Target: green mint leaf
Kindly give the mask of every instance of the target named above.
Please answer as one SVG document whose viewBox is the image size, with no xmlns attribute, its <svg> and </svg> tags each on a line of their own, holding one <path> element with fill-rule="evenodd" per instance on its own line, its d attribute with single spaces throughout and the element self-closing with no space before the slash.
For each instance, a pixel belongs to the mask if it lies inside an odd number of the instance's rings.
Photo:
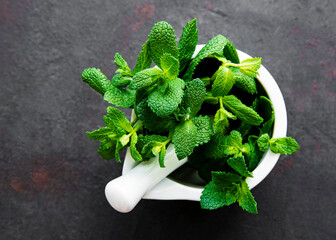
<svg viewBox="0 0 336 240">
<path fill-rule="evenodd" d="M 205 58 L 217 52 L 222 51 L 224 47 L 227 43 L 228 39 L 221 35 L 217 35 L 217 36 L 211 39 L 200 51 L 196 56 L 190 63 L 183 77 L 184 80 L 188 82 L 192 80 L 193 75 L 197 65 Z"/>
<path fill-rule="evenodd" d="M 259 109 L 260 114 L 264 119 L 265 120 L 274 119 L 274 111 L 272 102 L 267 97 L 263 96 L 260 97 L 259 106 L 260 104 Z"/>
<path fill-rule="evenodd" d="M 152 132 L 159 133 L 165 133 L 170 131 L 177 123 L 177 122 L 175 118 L 176 117 L 170 116 L 163 118 L 156 115 L 149 107 L 147 103 L 147 99 L 144 99 L 137 105 L 135 109 L 137 117 L 140 119 L 145 128 Z"/>
<path fill-rule="evenodd" d="M 257 72 L 261 65 L 261 58 L 251 58 L 243 61 L 239 64 L 240 71 L 244 74 L 250 77 L 254 78 L 257 76 L 258 72 Z"/>
<path fill-rule="evenodd" d="M 136 161 L 141 161 L 143 160 L 141 155 L 138 151 L 136 147 L 136 146 L 138 139 L 138 135 L 135 133 L 133 133 L 131 137 L 130 144 L 130 151 L 132 158 Z"/>
<path fill-rule="evenodd" d="M 184 84 L 183 80 L 176 78 L 177 79 L 169 80 L 167 88 L 165 92 L 160 91 L 160 89 L 155 90 L 149 95 L 148 100 L 148 105 L 155 114 L 161 117 L 165 117 L 169 115 L 175 111 L 182 100 Z"/>
<path fill-rule="evenodd" d="M 150 67 L 152 62 L 152 60 L 150 56 L 149 45 L 149 41 L 147 40 L 145 44 L 142 46 L 142 50 L 139 55 L 137 61 L 136 65 L 134 68 L 132 73 L 133 75 L 141 71 Z"/>
<path fill-rule="evenodd" d="M 119 153 L 126 147 L 122 145 L 120 141 L 117 141 L 115 149 L 115 158 L 116 162 L 121 162 Z"/>
<path fill-rule="evenodd" d="M 272 138 L 269 142 L 271 151 L 275 153 L 285 154 L 286 155 L 294 153 L 300 149 L 298 148 L 300 148 L 298 144 L 293 138 L 289 137 L 286 137 L 282 138 L 278 138 L 274 139 Z"/>
<path fill-rule="evenodd" d="M 117 107 L 125 108 L 129 108 L 133 106 L 134 105 L 135 97 L 135 92 L 134 90 L 126 89 L 120 89 L 116 87 L 112 86 L 105 92 L 104 96 L 104 100 Z"/>
<path fill-rule="evenodd" d="M 212 85 L 212 95 L 215 96 L 224 96 L 228 94 L 228 93 L 231 89 L 232 88 L 235 81 L 233 72 L 229 69 L 225 67 L 220 67 L 217 71 L 215 75 L 216 76 Z"/>
<path fill-rule="evenodd" d="M 229 125 L 229 122 L 226 114 L 224 109 L 220 108 L 221 109 L 218 109 L 215 115 L 214 120 L 214 129 L 215 133 L 217 133 L 222 134 Z"/>
<path fill-rule="evenodd" d="M 256 126 L 260 125 L 263 121 L 263 118 L 256 112 L 252 109 L 243 104 L 236 96 L 232 95 L 228 95 L 223 97 L 223 102 L 224 106 L 230 110 L 236 116 L 243 121 L 247 122 L 251 125 L 256 125 Z"/>
<path fill-rule="evenodd" d="M 154 142 L 159 142 L 163 143 L 163 142 L 167 141 L 168 138 L 165 136 L 158 135 L 152 134 L 154 135 L 139 135 L 139 137 L 137 145 L 141 149 L 147 144 L 150 142 L 156 141 Z"/>
<path fill-rule="evenodd" d="M 114 62 L 118 67 L 119 69 L 115 72 L 118 73 L 124 76 L 132 76 L 132 74 L 130 68 L 129 68 L 127 63 L 122 57 L 119 53 L 116 53 L 114 58 Z"/>
<path fill-rule="evenodd" d="M 188 83 L 184 92 L 183 96 L 182 105 L 184 109 L 190 108 L 190 115 L 191 117 L 195 116 L 200 109 L 202 104 L 205 99 L 206 95 L 206 89 L 203 82 L 199 79 L 194 79 L 194 80 Z"/>
<path fill-rule="evenodd" d="M 116 74 L 112 79 L 111 81 L 112 85 L 119 88 L 120 87 L 126 87 L 132 80 L 132 78 L 127 76 L 123 76 L 120 74 Z"/>
<path fill-rule="evenodd" d="M 133 78 L 133 80 L 130 84 L 130 88 L 132 89 L 139 90 L 150 87 L 151 86 L 156 82 L 158 78 L 162 76 L 163 73 L 161 69 L 155 67 L 153 68 L 145 69 L 141 71 L 136 73 Z"/>
<path fill-rule="evenodd" d="M 179 125 L 175 127 L 173 137 L 173 143 L 175 147 L 175 151 L 179 160 L 183 159 L 190 155 L 193 151 L 194 148 L 196 144 L 197 132 L 197 128 L 195 124 L 190 120 L 189 120 L 179 124 Z"/>
<path fill-rule="evenodd" d="M 128 132 L 131 132 L 133 129 L 130 122 L 129 121 L 125 116 L 125 114 L 117 108 L 109 107 L 107 109 L 107 118 L 112 122 L 113 122 L 116 127 L 119 128 L 123 129 Z"/>
<path fill-rule="evenodd" d="M 257 144 L 260 150 L 264 152 L 265 150 L 266 152 L 268 148 L 270 144 L 269 145 L 269 140 L 270 140 L 269 136 L 266 132 L 265 134 L 262 134 L 259 138 L 258 137 Z"/>
<path fill-rule="evenodd" d="M 198 42 L 198 36 L 197 21 L 198 20 L 194 19 L 193 20 L 188 22 L 186 26 L 183 28 L 183 32 L 179 41 L 178 46 L 178 50 L 180 66 L 180 71 L 184 71 L 183 70 L 186 66 L 188 62 L 191 58 L 195 50 L 196 46 Z"/>
<path fill-rule="evenodd" d="M 87 83 L 89 84 L 89 86 L 99 93 L 103 95 L 106 91 L 106 90 L 110 88 L 112 84 L 111 83 L 107 78 L 101 71 L 100 69 L 94 68 L 88 68 L 84 70 L 82 74 L 82 80 Z"/>
<path fill-rule="evenodd" d="M 252 173 L 248 171 L 245 161 L 243 156 L 238 156 L 236 157 L 232 157 L 227 160 L 227 164 L 233 169 L 237 172 L 244 177 L 253 177 Z"/>
<path fill-rule="evenodd" d="M 86 133 L 91 140 L 102 140 L 106 138 L 110 139 L 111 140 L 117 140 L 120 135 L 120 133 L 116 132 L 115 129 L 112 129 L 108 127 L 103 127 L 99 129 L 91 132 L 86 132 Z"/>
<path fill-rule="evenodd" d="M 196 141 L 196 146 L 197 146 L 201 145 L 210 141 L 211 137 L 213 134 L 213 129 L 212 124 L 213 126 L 211 119 L 207 116 L 198 116 L 191 119 L 197 128 Z"/>
<path fill-rule="evenodd" d="M 217 209 L 224 206 L 228 206 L 236 202 L 237 196 L 236 198 L 237 187 L 233 185 L 229 187 L 223 188 L 218 186 L 213 182 L 212 181 L 206 185 L 202 193 L 201 198 L 200 204 L 202 209 L 207 209 L 212 210 Z"/>
<path fill-rule="evenodd" d="M 242 176 L 238 175 L 234 173 L 230 173 L 220 172 L 213 171 L 211 175 L 212 175 L 212 181 L 218 186 L 222 188 L 230 187 L 232 184 L 233 183 L 240 183 L 242 180 Z"/>
<path fill-rule="evenodd" d="M 257 146 L 257 141 L 258 137 L 253 135 L 251 135 L 248 137 L 248 141 L 250 146 L 250 157 L 248 165 L 248 169 L 249 171 L 253 171 L 258 165 L 263 155 L 263 151 L 262 153 Z"/>
<path fill-rule="evenodd" d="M 178 76 L 179 72 L 179 63 L 178 59 L 177 59 L 170 54 L 168 53 L 164 53 L 160 59 L 161 67 L 165 74 L 165 76 L 169 79 L 174 79 Z"/>
<path fill-rule="evenodd" d="M 223 149 L 225 154 L 228 155 L 236 155 L 240 154 L 242 147 L 242 139 L 241 135 L 238 131 L 234 130 L 232 131 L 231 131 L 229 136 L 226 136 L 225 140 L 225 144 Z"/>
<path fill-rule="evenodd" d="M 239 60 L 238 54 L 235 47 L 234 46 L 230 41 L 228 41 L 225 46 L 224 49 L 223 54 L 226 59 L 232 61 L 230 62 L 237 63 L 237 65 L 240 61 Z"/>
<path fill-rule="evenodd" d="M 166 22 L 162 21 L 155 24 L 152 29 L 149 35 L 149 43 L 150 55 L 155 64 L 161 68 L 161 63 L 160 59 L 164 53 L 168 53 L 170 54 L 177 59 L 178 59 L 178 51 L 176 39 L 175 32 L 171 25 L 170 25 Z"/>
<path fill-rule="evenodd" d="M 269 133 L 271 130 L 272 129 L 275 117 L 275 115 L 272 103 L 271 102 L 269 99 L 263 96 L 261 96 L 260 99 L 260 113 L 263 117 L 265 121 L 263 124 L 261 129 L 260 130 L 260 134 L 267 133 Z"/>
<path fill-rule="evenodd" d="M 236 67 L 228 67 L 233 73 L 234 74 L 235 82 L 235 86 L 253 95 L 253 94 L 257 94 L 257 88 L 256 84 L 255 79 L 244 74 Z"/>
<path fill-rule="evenodd" d="M 241 133 L 242 137 L 244 138 L 252 131 L 253 125 L 249 124 L 248 122 L 242 121 L 241 125 L 239 126 L 237 130 Z M 253 102 L 251 107 L 253 110 L 257 112 L 259 108 L 259 98 L 255 98 Z"/>
<path fill-rule="evenodd" d="M 100 147 L 98 149 L 98 153 L 103 159 L 108 160 L 113 159 L 115 156 L 116 141 L 102 140 L 101 143 Z"/>
<path fill-rule="evenodd" d="M 160 152 L 159 157 L 159 161 L 160 167 L 164 168 L 165 167 L 164 162 L 166 151 L 166 147 L 167 146 L 163 145 Z"/>
<path fill-rule="evenodd" d="M 240 187 L 239 196 L 237 200 L 239 204 L 240 207 L 242 207 L 242 209 L 248 212 L 253 214 L 257 214 L 258 213 L 257 208 L 257 204 L 254 199 L 253 195 L 252 195 L 246 182 L 244 181 L 242 181 Z"/>
<path fill-rule="evenodd" d="M 214 134 L 209 142 L 206 146 L 205 152 L 206 152 L 209 158 L 218 159 L 222 159 L 227 157 L 231 155 L 236 155 L 240 154 L 243 145 L 242 144 L 242 138 L 239 132 L 235 130 L 234 130 L 230 132 L 230 135 L 228 135 Z"/>
</svg>

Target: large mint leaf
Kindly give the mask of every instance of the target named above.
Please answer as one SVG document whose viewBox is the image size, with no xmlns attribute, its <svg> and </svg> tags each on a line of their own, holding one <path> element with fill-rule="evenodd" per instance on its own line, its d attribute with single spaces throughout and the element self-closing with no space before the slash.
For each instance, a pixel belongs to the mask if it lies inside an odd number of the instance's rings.
<svg viewBox="0 0 336 240">
<path fill-rule="evenodd" d="M 186 81 L 191 81 L 195 70 L 197 65 L 205 58 L 209 56 L 222 50 L 227 43 L 228 39 L 221 35 L 217 35 L 217 36 L 213 38 L 205 45 L 191 62 L 188 67 L 186 72 L 182 78 Z"/>
<path fill-rule="evenodd" d="M 175 147 L 175 151 L 177 155 L 178 159 L 182 159 L 190 155 L 192 152 L 196 144 L 197 128 L 195 124 L 190 120 L 189 120 L 179 124 L 174 130 L 173 139 L 173 143 Z"/>
<path fill-rule="evenodd" d="M 243 121 L 247 122 L 251 125 L 256 125 L 256 126 L 260 125 L 263 121 L 263 118 L 256 112 L 251 108 L 243 104 L 236 96 L 232 95 L 228 95 L 224 97 L 223 98 L 223 102 L 224 106 L 230 110 L 236 116 Z"/>
<path fill-rule="evenodd" d="M 179 72 L 179 63 L 178 59 L 177 59 L 170 54 L 168 53 L 164 53 L 160 60 L 162 70 L 164 71 L 165 75 L 168 79 L 174 79 L 178 76 Z"/>
<path fill-rule="evenodd" d="M 224 96 L 228 94 L 228 93 L 231 89 L 232 88 L 235 81 L 234 75 L 232 71 L 228 68 L 224 67 L 220 67 L 216 72 L 214 81 L 212 85 L 212 95 L 215 96 Z"/>
<path fill-rule="evenodd" d="M 142 50 L 139 55 L 137 61 L 136 65 L 134 68 L 132 73 L 135 74 L 141 71 L 150 67 L 151 65 L 152 60 L 150 56 L 149 45 L 149 41 L 147 40 L 145 44 L 142 46 Z"/>
<path fill-rule="evenodd" d="M 135 92 L 134 90 L 126 89 L 120 89 L 116 87 L 112 86 L 105 92 L 104 96 L 104 100 L 117 107 L 125 108 L 129 108 L 133 106 L 134 105 L 135 97 Z"/>
<path fill-rule="evenodd" d="M 154 62 L 157 66 L 161 67 L 161 63 L 160 59 L 164 53 L 168 53 L 170 54 L 177 59 L 179 58 L 178 55 L 178 51 L 176 38 L 174 28 L 166 22 L 162 21 L 155 24 L 152 29 L 149 36 L 149 43 L 150 55 Z"/>
<path fill-rule="evenodd" d="M 196 46 L 198 42 L 198 36 L 197 21 L 198 20 L 194 19 L 192 21 L 188 22 L 186 26 L 183 28 L 183 32 L 179 41 L 178 45 L 178 49 L 180 65 L 180 71 L 184 71 L 183 70 L 186 66 L 188 62 L 191 58 L 195 50 Z"/>
<path fill-rule="evenodd" d="M 169 115 L 175 111 L 182 100 L 184 83 L 182 79 L 177 78 L 173 80 L 169 80 L 168 85 L 165 91 L 164 92 L 159 89 L 159 88 L 154 90 L 149 96 L 148 99 L 148 105 L 155 114 L 161 117 L 165 117 Z"/>
</svg>

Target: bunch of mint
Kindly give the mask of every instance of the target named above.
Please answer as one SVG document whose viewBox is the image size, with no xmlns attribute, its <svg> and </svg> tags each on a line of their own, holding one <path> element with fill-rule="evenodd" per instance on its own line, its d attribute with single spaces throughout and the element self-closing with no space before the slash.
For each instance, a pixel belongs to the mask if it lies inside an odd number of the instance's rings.
<svg viewBox="0 0 336 240">
<path fill-rule="evenodd" d="M 235 46 L 224 36 L 218 35 L 209 41 L 199 52 L 195 58 L 191 59 L 198 42 L 198 31 L 195 18 L 184 27 L 182 35 L 177 43 L 174 29 L 167 22 L 160 22 L 154 25 L 132 71 L 122 56 L 116 53 L 114 62 L 119 69 L 110 81 L 99 69 L 93 68 L 84 69 L 82 79 L 103 96 L 105 100 L 116 107 L 134 109 L 136 117 L 131 123 L 121 111 L 113 107 L 108 107 L 104 121 L 107 126 L 86 134 L 90 139 L 102 141 L 98 153 L 106 160 L 115 158 L 120 163 L 119 153 L 128 145 L 134 161 L 146 161 L 158 154 L 160 167 L 165 167 L 165 156 L 167 145 L 174 144 L 177 157 L 181 159 L 188 157 L 189 164 L 198 170 L 199 174 L 207 183 L 201 197 L 201 207 L 205 209 L 214 209 L 237 202 L 245 210 L 251 213 L 257 213 L 257 206 L 246 182 L 246 177 L 253 177 L 252 172 L 257 166 L 265 151 L 269 148 L 273 153 L 292 154 L 300 148 L 295 140 L 289 137 L 274 139 L 270 138 L 274 120 L 273 106 L 256 79 L 261 62 L 261 58 L 252 58 L 240 62 Z M 152 67 L 152 61 L 156 66 Z"/>
</svg>

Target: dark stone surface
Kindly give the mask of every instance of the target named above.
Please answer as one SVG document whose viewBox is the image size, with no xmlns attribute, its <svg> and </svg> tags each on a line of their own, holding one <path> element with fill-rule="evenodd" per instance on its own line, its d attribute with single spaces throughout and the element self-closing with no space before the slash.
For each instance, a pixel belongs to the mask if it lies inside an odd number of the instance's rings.
<svg viewBox="0 0 336 240">
<path fill-rule="evenodd" d="M 299 0 L 295 1 L 199 1 L 92 1 L 0 0 L 0 70 L 1 74 L 0 115 L 0 191 L 1 239 L 215 239 L 336 239 L 335 227 L 336 215 L 335 157 L 336 115 L 336 45 L 336 1 Z M 153 24 L 161 20 L 169 22 L 176 30 L 179 37 L 186 22 L 194 17 L 198 18 L 199 35 L 200 43 L 204 43 L 217 34 L 224 34 L 240 49 L 252 55 L 262 57 L 263 63 L 276 79 L 283 93 L 287 105 L 289 126 L 288 135 L 297 139 L 302 149 L 292 156 L 283 156 L 266 180 L 252 191 L 258 203 L 259 215 L 249 215 L 236 206 L 210 212 L 200 209 L 199 203 L 184 201 L 142 201 L 133 212 L 126 214 L 117 213 L 108 205 L 103 192 L 106 183 L 121 174 L 121 164 L 101 160 L 96 152 L 98 144 L 89 140 L 83 132 L 103 126 L 102 117 L 105 113 L 107 105 L 102 98 L 81 81 L 81 73 L 84 68 L 92 66 L 98 67 L 110 77 L 117 68 L 111 63 L 115 52 L 121 53 L 132 66 Z"/>
</svg>

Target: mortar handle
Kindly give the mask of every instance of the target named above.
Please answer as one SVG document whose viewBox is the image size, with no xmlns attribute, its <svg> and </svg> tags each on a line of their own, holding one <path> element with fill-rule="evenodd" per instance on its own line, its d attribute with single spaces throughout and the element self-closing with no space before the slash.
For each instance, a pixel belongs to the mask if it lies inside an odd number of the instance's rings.
<svg viewBox="0 0 336 240">
<path fill-rule="evenodd" d="M 153 158 L 148 161 L 142 162 L 136 166 L 131 170 L 125 174 L 111 181 L 106 185 L 105 190 L 105 194 L 108 201 L 113 208 L 118 211 L 124 213 L 130 212 L 137 204 L 148 191 L 150 190 L 158 183 L 176 169 L 182 165 L 187 162 L 187 158 L 180 160 L 177 158 L 173 144 L 170 144 L 167 149 L 165 159 L 165 168 L 161 168 L 159 164 L 158 156 Z"/>
</svg>

